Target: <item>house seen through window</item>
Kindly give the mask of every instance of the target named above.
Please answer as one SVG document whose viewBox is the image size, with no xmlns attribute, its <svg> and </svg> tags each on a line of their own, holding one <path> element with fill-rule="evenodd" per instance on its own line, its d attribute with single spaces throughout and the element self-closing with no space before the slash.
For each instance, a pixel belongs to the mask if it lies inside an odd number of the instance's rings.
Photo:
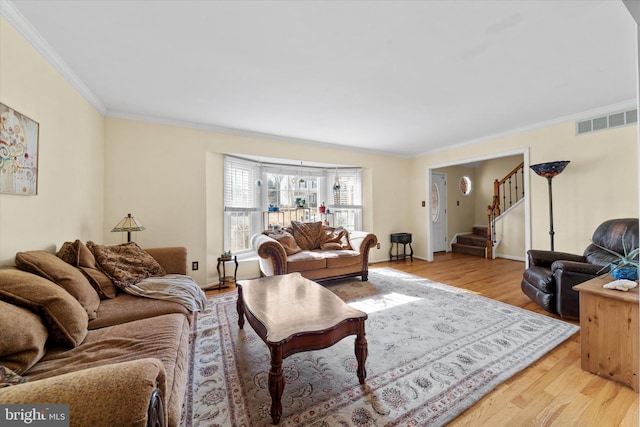
<svg viewBox="0 0 640 427">
<path fill-rule="evenodd" d="M 343 227 L 352 231 L 361 229 L 362 207 L 361 168 L 348 168 L 329 165 L 325 167 L 309 167 L 302 164 L 298 165 L 257 162 L 232 156 L 224 156 L 224 247 L 234 253 L 250 251 L 250 240 L 252 235 L 271 227 L 288 227 L 292 221 L 311 222 L 320 221 L 334 227 Z M 317 208 L 324 205 L 324 212 Z"/>
</svg>

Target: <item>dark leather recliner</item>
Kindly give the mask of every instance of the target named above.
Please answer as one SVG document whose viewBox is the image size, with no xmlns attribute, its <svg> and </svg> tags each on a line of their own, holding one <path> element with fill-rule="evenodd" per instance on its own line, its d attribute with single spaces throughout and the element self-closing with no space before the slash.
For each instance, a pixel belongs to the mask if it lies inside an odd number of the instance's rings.
<svg viewBox="0 0 640 427">
<path fill-rule="evenodd" d="M 531 250 L 527 252 L 529 267 L 525 270 L 521 285 L 522 291 L 542 308 L 550 313 L 557 314 L 562 318 L 579 319 L 579 294 L 572 287 L 609 271 L 607 264 L 615 259 L 615 256 L 593 244 L 594 243 L 620 253 L 624 253 L 623 242 L 628 250 L 638 247 L 638 218 L 623 218 L 605 221 L 594 232 L 591 240 L 593 243 L 586 248 L 582 256 L 568 253 L 542 250 Z"/>
</svg>

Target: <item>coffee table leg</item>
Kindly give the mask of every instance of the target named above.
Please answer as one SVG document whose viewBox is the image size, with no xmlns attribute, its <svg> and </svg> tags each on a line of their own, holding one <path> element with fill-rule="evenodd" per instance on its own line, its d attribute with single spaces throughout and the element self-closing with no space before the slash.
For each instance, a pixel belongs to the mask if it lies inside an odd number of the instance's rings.
<svg viewBox="0 0 640 427">
<path fill-rule="evenodd" d="M 365 336 L 364 321 L 361 321 L 360 324 L 359 331 L 356 337 L 355 344 L 355 353 L 358 364 L 357 370 L 357 374 L 360 384 L 364 384 L 366 376 L 366 368 L 365 364 L 368 353 L 368 345 Z"/>
<path fill-rule="evenodd" d="M 244 320 L 244 305 L 242 295 L 242 289 L 241 285 L 237 285 L 237 289 L 238 295 L 237 302 L 238 322 L 239 328 L 243 330 Z"/>
<path fill-rule="evenodd" d="M 271 355 L 271 369 L 269 373 L 269 390 L 272 402 L 271 407 L 271 413 L 273 424 L 279 424 L 282 413 L 282 408 L 281 399 L 284 388 L 284 378 L 282 368 L 282 348 L 279 346 L 270 347 Z"/>
</svg>

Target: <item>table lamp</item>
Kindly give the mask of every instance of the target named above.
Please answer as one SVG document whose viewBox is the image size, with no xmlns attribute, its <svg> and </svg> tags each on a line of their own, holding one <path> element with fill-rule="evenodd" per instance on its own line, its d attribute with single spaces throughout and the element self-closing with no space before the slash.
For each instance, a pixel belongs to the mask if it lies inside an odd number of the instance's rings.
<svg viewBox="0 0 640 427">
<path fill-rule="evenodd" d="M 127 232 L 127 242 L 131 242 L 131 231 L 142 231 L 146 228 L 141 224 L 129 213 L 110 231 L 113 232 Z"/>
</svg>

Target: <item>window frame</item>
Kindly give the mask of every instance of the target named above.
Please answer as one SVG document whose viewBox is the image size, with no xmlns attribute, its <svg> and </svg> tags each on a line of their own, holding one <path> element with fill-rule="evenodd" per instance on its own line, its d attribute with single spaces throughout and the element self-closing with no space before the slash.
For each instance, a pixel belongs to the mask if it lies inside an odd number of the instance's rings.
<svg viewBox="0 0 640 427">
<path fill-rule="evenodd" d="M 258 165 L 254 162 L 232 156 L 225 155 L 224 159 L 223 178 L 223 234 L 224 250 L 228 250 L 232 248 L 232 218 L 234 214 L 244 213 L 249 220 L 249 237 L 259 232 L 259 221 L 255 221 L 260 215 L 261 197 L 260 199 L 259 170 Z M 242 173 L 246 173 L 244 193 L 240 198 L 236 197 L 237 193 L 233 183 L 236 176 L 235 172 Z M 245 249 L 233 251 L 237 254 L 239 254 L 251 251 L 249 241 Z"/>
<path fill-rule="evenodd" d="M 317 186 L 313 191 L 307 190 L 307 208 L 315 210 L 324 202 L 326 207 L 334 216 L 334 226 L 344 225 L 348 230 L 362 230 L 362 169 L 357 167 L 342 167 L 338 165 L 331 165 L 323 167 L 316 167 L 282 163 L 266 163 L 226 154 L 224 160 L 223 186 L 224 246 L 225 250 L 231 250 L 237 255 L 253 253 L 250 247 L 234 251 L 231 245 L 232 234 L 231 230 L 233 213 L 245 212 L 250 221 L 249 242 L 252 235 L 262 232 L 269 225 L 264 223 L 263 213 L 268 210 L 269 198 L 268 179 L 269 175 L 284 175 L 296 177 L 302 176 L 307 182 L 317 179 Z M 235 166 L 248 174 L 244 184 L 248 187 L 241 191 L 242 198 L 234 200 L 233 185 L 229 181 L 232 177 L 232 170 Z M 299 188 L 288 188 L 281 191 L 289 193 L 287 203 L 279 206 L 291 210 L 291 194 L 302 194 Z M 337 192 L 334 186 L 337 181 L 341 187 Z"/>
</svg>

